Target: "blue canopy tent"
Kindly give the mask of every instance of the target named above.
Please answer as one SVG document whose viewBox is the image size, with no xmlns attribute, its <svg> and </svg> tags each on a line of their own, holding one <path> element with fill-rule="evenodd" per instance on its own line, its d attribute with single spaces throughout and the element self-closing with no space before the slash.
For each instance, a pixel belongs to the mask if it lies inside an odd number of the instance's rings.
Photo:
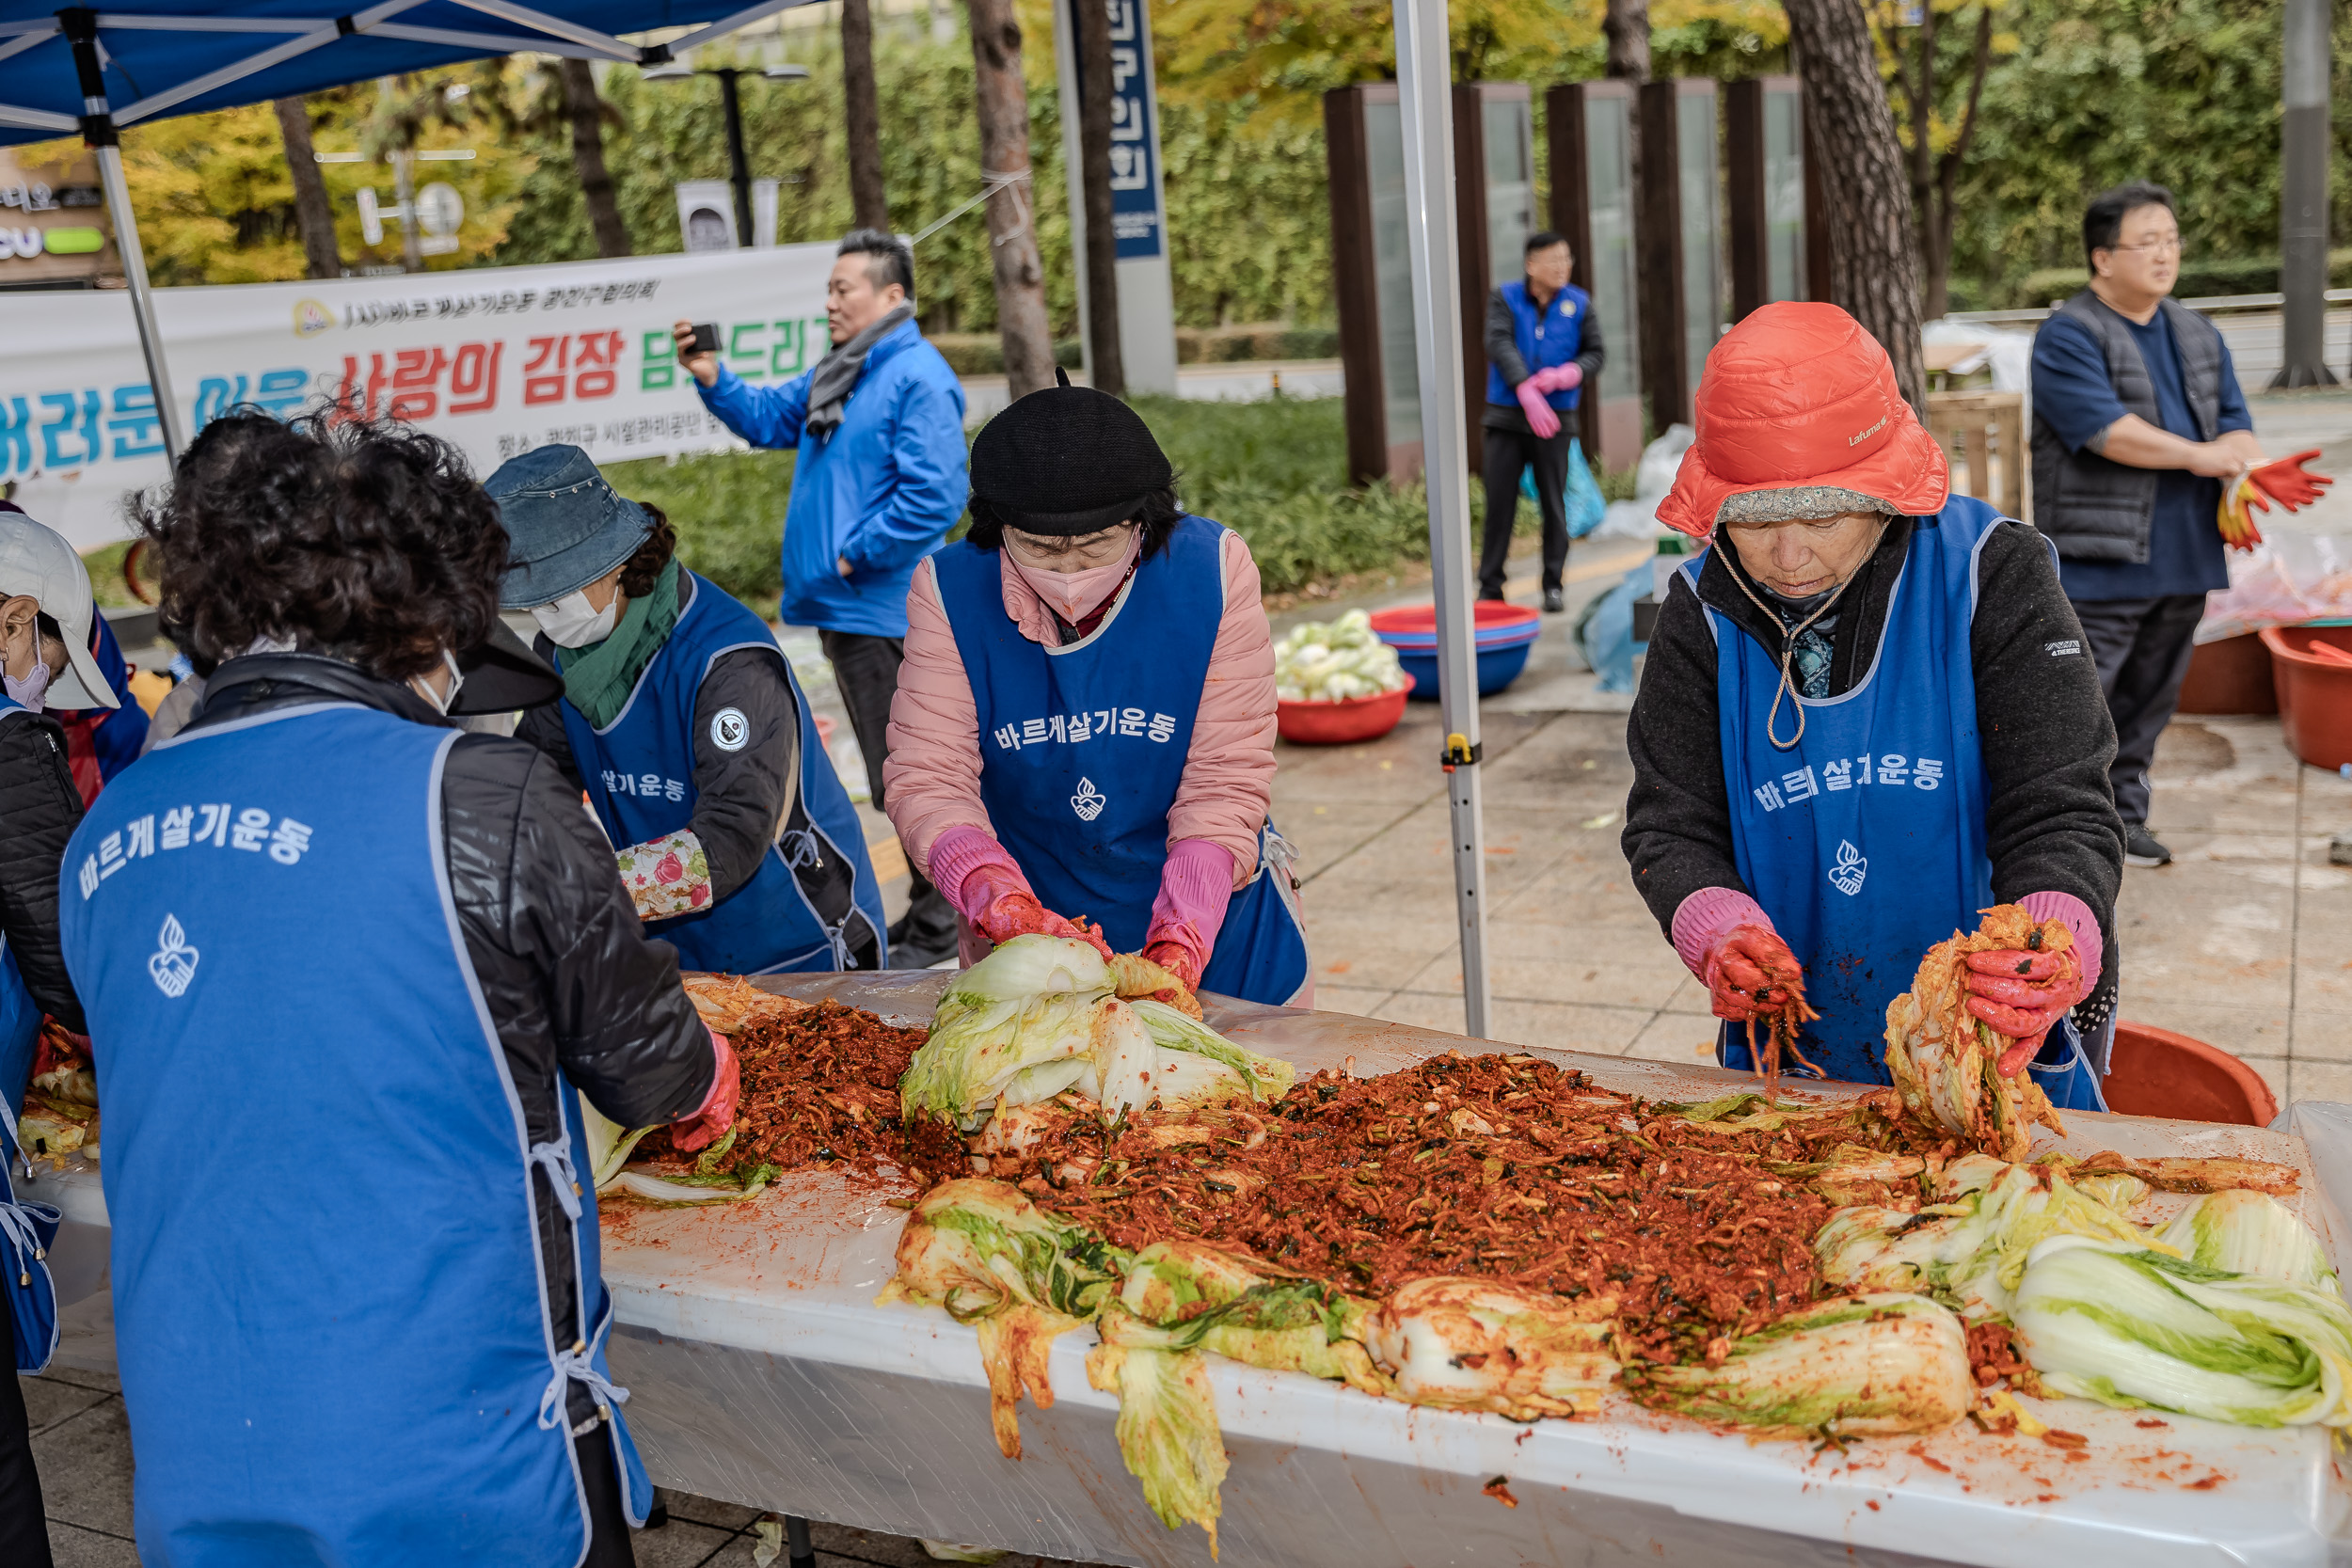
<svg viewBox="0 0 2352 1568">
<path fill-rule="evenodd" d="M 0 146 L 80 135 L 95 150 L 167 447 L 176 453 L 186 442 L 171 387 L 118 145 L 119 128 L 155 118 L 236 106 L 485 57 L 529 52 L 650 66 L 803 0 L 588 0 L 544 12 L 509 0 L 386 0 L 352 13 L 329 16 L 301 0 L 128 0 L 123 9 L 52 8 L 34 0 L 0 0 Z M 669 43 L 640 47 L 615 35 L 681 26 L 694 29 Z"/>
<path fill-rule="evenodd" d="M 95 150 L 167 450 L 185 447 L 119 156 L 118 129 L 153 118 L 242 105 L 388 75 L 526 51 L 650 66 L 804 0 L 580 0 L 545 12 L 510 0 L 386 0 L 348 14 L 325 15 L 303 0 L 122 0 L 123 9 L 51 8 L 39 0 L 0 0 L 0 146 L 80 134 Z M 1472 631 L 1463 378 L 1446 0 L 1391 0 L 1401 97 L 1416 347 L 1429 503 L 1451 832 L 1468 1034 L 1484 1037 L 1487 1028 L 1480 732 Z M 616 36 L 682 26 L 692 30 L 663 44 L 639 47 Z"/>
</svg>

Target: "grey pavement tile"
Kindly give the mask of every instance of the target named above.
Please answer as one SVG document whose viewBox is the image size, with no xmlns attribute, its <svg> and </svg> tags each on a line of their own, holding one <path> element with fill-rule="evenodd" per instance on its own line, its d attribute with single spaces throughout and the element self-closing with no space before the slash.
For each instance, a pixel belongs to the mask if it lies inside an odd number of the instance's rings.
<svg viewBox="0 0 2352 1568">
<path fill-rule="evenodd" d="M 662 1528 L 636 1531 L 631 1539 L 638 1568 L 699 1568 L 738 1537 L 735 1531 L 675 1517 Z"/>
<path fill-rule="evenodd" d="M 1304 900 L 1306 938 L 1312 962 L 1319 968 L 1344 960 L 1350 985 L 1398 985 L 1439 953 L 1458 945 L 1450 891 L 1442 900 L 1428 898 L 1337 896 L 1319 895 L 1311 887 Z"/>
<path fill-rule="evenodd" d="M 113 1397 L 36 1435 L 31 1444 L 40 1476 L 45 1507 L 51 1519 L 129 1539 L 132 1533 L 132 1453 L 125 1413 L 120 1400 Z"/>
<path fill-rule="evenodd" d="M 1670 1014 L 1695 1014 L 1712 1018 L 1710 992 L 1704 984 L 1686 971 L 1681 984 L 1665 1004 L 1665 1011 Z"/>
<path fill-rule="evenodd" d="M 2153 998 L 2208 1006 L 2225 1004 L 2254 1007 L 2286 1005 L 2293 953 L 2294 866 L 2283 860 L 2262 861 L 2249 855 L 2225 860 L 2183 858 L 2170 867 L 2128 873 L 2118 906 L 2117 935 L 2123 948 L 2125 1001 Z M 2249 872 L 2280 872 L 2277 879 L 2260 879 Z"/>
<path fill-rule="evenodd" d="M 2290 1055 L 2298 1063 L 2352 1063 L 2352 1013 L 2321 1011 L 2309 1008 L 2297 1008 L 2294 1017 Z"/>
<path fill-rule="evenodd" d="M 30 1432 L 37 1434 L 70 1418 L 112 1397 L 107 1393 L 38 1376 L 20 1376 L 20 1386 L 27 1409 Z"/>
<path fill-rule="evenodd" d="M 1490 994 L 1520 1001 L 1592 1004 L 1653 1010 L 1661 1009 L 1689 975 L 1655 927 L 1518 924 L 1498 917 L 1487 924 L 1486 954 Z M 1411 990 L 1458 993 L 1462 984 L 1459 953 L 1441 952 L 1402 985 Z"/>
<path fill-rule="evenodd" d="M 133 1541 L 64 1523 L 52 1518 L 47 1528 L 56 1568 L 139 1568 L 139 1557 Z"/>
<path fill-rule="evenodd" d="M 66 1367 L 54 1362 L 48 1370 L 37 1375 L 38 1380 L 64 1384 L 105 1393 L 120 1393 L 119 1378 L 115 1373 Z"/>
<path fill-rule="evenodd" d="M 2288 1091 L 2281 1100 L 2314 1100 L 2352 1104 L 2352 1063 L 2335 1062 L 2310 1062 L 2298 1060 L 2289 1064 Z"/>
<path fill-rule="evenodd" d="M 1300 802 L 1286 807 L 1278 797 L 1271 813 L 1273 822 L 1297 852 L 1296 875 L 1309 882 L 1396 828 L 1421 802 L 1406 802 L 1357 808 Z"/>
<path fill-rule="evenodd" d="M 2122 1020 L 2182 1033 L 2236 1055 L 2285 1057 L 2289 1053 L 2291 1037 L 2290 1015 L 2283 993 L 2268 1007 L 2249 1008 L 2153 998 L 2132 988 L 2127 973 L 2126 986 L 2122 996 Z"/>
<path fill-rule="evenodd" d="M 1313 1003 L 1317 1010 L 1346 1013 L 1358 1016 L 1374 1016 L 1379 1006 L 1393 994 L 1394 988 L 1365 988 L 1329 983 L 1323 977 L 1324 972 L 1318 971 Z"/>
<path fill-rule="evenodd" d="M 1657 1061 L 1677 1066 L 1713 1065 L 1720 1022 L 1709 1016 L 1667 1012 L 1657 1015 L 1644 1027 L 1625 1054 L 1629 1057 Z"/>
<path fill-rule="evenodd" d="M 1653 1014 L 1647 1009 L 1498 999 L 1489 1003 L 1487 1037 L 1491 1043 L 1616 1055 L 1625 1053 Z M 1459 995 L 1400 991 L 1373 1015 L 1380 1020 L 1457 1034 L 1464 1029 L 1463 1005 Z"/>
<path fill-rule="evenodd" d="M 757 1508 L 697 1496 L 663 1487 L 657 1489 L 657 1497 L 668 1510 L 671 1517 L 732 1530 L 742 1528 L 758 1518 L 763 1511 Z"/>
<path fill-rule="evenodd" d="M 2291 1081 L 2294 1069 L 2298 1064 L 2280 1057 L 2249 1055 L 2238 1059 L 2260 1075 L 2282 1110 L 2291 1099 Z"/>
</svg>

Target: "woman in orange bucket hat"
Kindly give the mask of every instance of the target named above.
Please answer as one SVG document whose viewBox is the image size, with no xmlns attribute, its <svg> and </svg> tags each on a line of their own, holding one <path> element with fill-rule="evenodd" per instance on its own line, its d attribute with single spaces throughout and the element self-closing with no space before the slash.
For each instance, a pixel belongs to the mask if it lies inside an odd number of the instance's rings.
<svg viewBox="0 0 2352 1568">
<path fill-rule="evenodd" d="M 1638 886 L 1687 966 L 1709 989 L 1724 1066 L 1749 1066 L 1746 1022 L 1778 1007 L 1798 978 L 1816 1017 L 1796 1037 L 1799 1054 L 1831 1078 L 1884 1084 L 1883 1013 L 1927 950 L 1996 902 L 2016 901 L 2074 929 L 2074 959 L 2024 954 L 1969 974 L 1972 1011 L 2020 1042 L 2000 1059 L 2004 1073 L 2030 1070 L 2056 1105 L 2103 1109 L 2097 1082 L 2111 1037 L 2116 956 L 2110 936 L 2123 843 L 2106 774 L 2115 743 L 2098 681 L 2045 539 L 1981 500 L 1950 495 L 1946 456 L 1899 393 L 1886 352 L 1839 308 L 1783 302 L 1753 311 L 1710 352 L 1696 399 L 1696 436 L 1658 517 L 1708 546 L 1677 573 L 1661 609 L 1628 733 L 1636 775 L 1622 841 Z"/>
</svg>

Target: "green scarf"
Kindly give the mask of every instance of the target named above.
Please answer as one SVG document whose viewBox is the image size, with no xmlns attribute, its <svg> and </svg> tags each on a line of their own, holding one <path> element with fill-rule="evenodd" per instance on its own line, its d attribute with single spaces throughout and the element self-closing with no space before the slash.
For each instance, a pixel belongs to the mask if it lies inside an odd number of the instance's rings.
<svg viewBox="0 0 2352 1568">
<path fill-rule="evenodd" d="M 680 563 L 660 574 L 651 594 L 630 600 L 612 634 L 601 641 L 577 649 L 555 648 L 557 666 L 564 678 L 566 699 L 587 719 L 593 728 L 602 730 L 616 719 L 647 665 L 661 647 L 679 619 Z"/>
</svg>

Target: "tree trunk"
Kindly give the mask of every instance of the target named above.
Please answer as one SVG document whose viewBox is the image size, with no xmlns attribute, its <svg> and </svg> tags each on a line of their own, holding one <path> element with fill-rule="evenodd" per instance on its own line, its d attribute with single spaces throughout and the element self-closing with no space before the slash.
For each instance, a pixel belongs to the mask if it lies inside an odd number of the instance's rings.
<svg viewBox="0 0 2352 1568">
<path fill-rule="evenodd" d="M 1981 94 L 1992 58 L 1992 7 L 1985 3 L 1979 8 L 1971 82 L 1960 129 L 1948 148 L 1939 155 L 1928 223 L 1929 236 L 1923 257 L 1923 320 L 1942 318 L 1948 307 L 1948 275 L 1956 215 L 1956 184 L 1978 122 Z"/>
<path fill-rule="evenodd" d="M 854 224 L 889 232 L 889 221 L 880 144 L 881 132 L 878 90 L 873 59 L 873 33 L 869 0 L 843 0 L 840 27 L 846 135 Z"/>
<path fill-rule="evenodd" d="M 1607 46 L 1605 74 L 1610 78 L 1642 82 L 1649 77 L 1651 58 L 1648 0 L 1606 0 L 1603 26 Z"/>
<path fill-rule="evenodd" d="M 560 64 L 565 111 L 570 123 L 573 162 L 600 257 L 628 257 L 633 253 L 630 238 L 617 207 L 615 187 L 605 162 L 601 135 L 601 118 L 604 110 L 588 60 L 565 57 Z"/>
<path fill-rule="evenodd" d="M 1784 0 L 1789 23 L 1829 200 L 1831 296 L 1886 347 L 1903 397 L 1924 414 L 1925 374 L 1920 332 L 1916 236 L 1912 220 L 1909 183 L 1871 38 L 1858 0 Z"/>
<path fill-rule="evenodd" d="M 339 277 L 342 274 L 333 214 L 314 153 L 311 128 L 304 100 L 298 96 L 276 100 L 274 106 L 280 127 L 293 185 L 298 230 L 303 240 L 308 277 L 320 279 Z"/>
<path fill-rule="evenodd" d="M 1120 332 L 1116 243 L 1110 174 L 1112 87 L 1114 71 L 1107 9 L 1104 0 L 1079 0 L 1076 6 L 1082 88 L 1080 113 L 1081 169 L 1084 202 L 1089 346 L 1092 387 L 1123 398 L 1125 388 Z"/>
<path fill-rule="evenodd" d="M 992 188 L 985 208 L 991 236 L 1000 335 L 1010 395 L 1015 398 L 1055 384 L 1053 343 L 1042 287 L 1042 266 L 1032 215 L 1033 198 L 1029 153 L 1029 121 L 1023 71 L 1022 38 L 1012 0 L 967 0 L 976 66 L 975 91 L 983 175 Z"/>
</svg>

